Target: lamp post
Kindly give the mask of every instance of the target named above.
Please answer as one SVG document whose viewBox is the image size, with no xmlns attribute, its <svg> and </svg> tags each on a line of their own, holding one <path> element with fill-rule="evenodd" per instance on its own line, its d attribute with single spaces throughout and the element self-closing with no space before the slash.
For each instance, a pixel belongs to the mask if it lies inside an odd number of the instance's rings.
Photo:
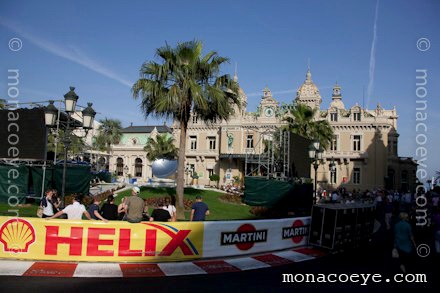
<svg viewBox="0 0 440 293">
<path fill-rule="evenodd" d="M 331 173 L 330 180 L 331 187 L 333 190 L 333 178 L 332 180 L 333 173 L 336 169 L 336 166 L 334 158 L 332 156 L 331 161 L 329 165 L 329 168 Z"/>
<path fill-rule="evenodd" d="M 70 91 L 64 95 L 65 113 L 67 117 L 67 122 L 65 128 L 63 139 L 64 149 L 63 175 L 62 180 L 62 184 L 61 197 L 62 203 L 64 206 L 65 188 L 66 182 L 67 160 L 68 150 L 71 143 L 71 139 L 72 131 L 77 128 L 81 128 L 85 130 L 87 135 L 89 129 L 93 128 L 93 124 L 96 113 L 92 107 L 92 103 L 88 103 L 88 106 L 82 111 L 82 115 L 83 121 L 82 126 L 75 126 L 71 127 L 71 115 L 75 112 L 76 108 L 77 101 L 79 97 L 74 91 L 75 89 L 74 87 L 70 87 Z M 51 127 L 55 126 L 57 114 L 59 110 L 54 106 L 54 101 L 50 100 L 48 105 L 45 109 L 45 120 L 46 126 Z"/>
<path fill-rule="evenodd" d="M 309 158 L 313 161 L 313 165 L 315 173 L 314 180 L 314 202 L 316 202 L 317 196 L 317 170 L 322 159 L 323 155 L 323 150 L 318 140 L 315 140 L 309 147 Z"/>
</svg>

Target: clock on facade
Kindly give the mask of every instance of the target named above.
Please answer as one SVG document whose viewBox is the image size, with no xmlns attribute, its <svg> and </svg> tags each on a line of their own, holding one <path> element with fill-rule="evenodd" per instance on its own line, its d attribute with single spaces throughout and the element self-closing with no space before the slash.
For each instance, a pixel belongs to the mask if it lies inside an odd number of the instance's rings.
<svg viewBox="0 0 440 293">
<path fill-rule="evenodd" d="M 274 111 L 272 107 L 267 107 L 266 109 L 265 107 L 264 113 L 266 117 L 272 117 L 274 115 Z"/>
</svg>

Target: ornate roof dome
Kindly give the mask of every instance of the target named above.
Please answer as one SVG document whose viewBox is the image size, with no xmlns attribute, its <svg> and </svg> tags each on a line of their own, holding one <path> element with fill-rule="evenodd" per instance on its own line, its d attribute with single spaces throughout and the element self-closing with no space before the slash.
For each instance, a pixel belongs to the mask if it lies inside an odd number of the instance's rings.
<svg viewBox="0 0 440 293">
<path fill-rule="evenodd" d="M 296 98 L 296 102 L 303 103 L 308 105 L 312 107 L 319 107 L 322 101 L 319 90 L 315 84 L 313 82 L 311 78 L 311 74 L 310 69 L 308 69 L 305 82 L 300 86 L 297 92 Z"/>
</svg>

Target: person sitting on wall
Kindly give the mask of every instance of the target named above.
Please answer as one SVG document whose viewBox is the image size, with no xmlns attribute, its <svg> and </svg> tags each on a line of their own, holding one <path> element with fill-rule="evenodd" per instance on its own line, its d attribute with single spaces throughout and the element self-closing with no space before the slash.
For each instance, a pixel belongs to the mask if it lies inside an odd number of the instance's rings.
<svg viewBox="0 0 440 293">
<path fill-rule="evenodd" d="M 91 216 L 90 215 L 86 210 L 84 205 L 80 203 L 81 199 L 80 195 L 73 195 L 72 200 L 72 204 L 69 205 L 62 210 L 58 212 L 54 215 L 50 217 L 49 217 L 45 219 L 50 219 L 57 218 L 64 214 L 67 214 L 67 219 L 77 220 L 81 220 L 83 214 L 85 215 L 87 219 L 92 220 Z"/>
<path fill-rule="evenodd" d="M 163 208 L 168 211 L 171 217 L 171 220 L 169 221 L 176 221 L 177 216 L 176 213 L 176 207 L 171 203 L 171 199 L 168 197 L 166 197 L 164 202 L 164 206 Z"/>
<path fill-rule="evenodd" d="M 164 208 L 164 204 L 162 200 L 159 200 L 156 205 L 156 208 L 154 209 L 150 218 L 150 221 L 153 221 L 166 222 L 171 220 L 171 216 L 169 212 L 165 209 Z"/>
<path fill-rule="evenodd" d="M 120 204 L 118 206 L 117 210 L 118 216 L 118 220 L 125 220 L 125 213 L 126 215 L 125 207 L 125 203 L 126 197 L 123 197 Z"/>
<path fill-rule="evenodd" d="M 147 199 L 144 199 L 144 206 L 143 215 L 142 213 L 143 218 L 142 221 L 149 221 L 150 219 L 149 210 L 147 202 Z"/>
<path fill-rule="evenodd" d="M 95 195 L 93 199 L 93 203 L 90 206 L 88 210 L 88 212 L 93 220 L 101 220 L 105 222 L 108 222 L 108 220 L 106 219 L 100 214 L 99 209 L 99 205 L 101 201 L 97 195 Z"/>
<path fill-rule="evenodd" d="M 138 187 L 133 187 L 131 196 L 126 199 L 124 204 L 124 208 L 126 212 L 126 220 L 131 223 L 138 223 L 142 221 L 143 217 L 142 215 L 144 210 L 144 200 L 138 196 L 140 193 L 140 188 Z"/>
<path fill-rule="evenodd" d="M 118 218 L 118 208 L 114 203 L 114 198 L 113 194 L 112 194 L 108 196 L 107 201 L 108 202 L 104 203 L 101 209 L 100 213 L 105 219 L 112 220 L 117 220 Z"/>
</svg>

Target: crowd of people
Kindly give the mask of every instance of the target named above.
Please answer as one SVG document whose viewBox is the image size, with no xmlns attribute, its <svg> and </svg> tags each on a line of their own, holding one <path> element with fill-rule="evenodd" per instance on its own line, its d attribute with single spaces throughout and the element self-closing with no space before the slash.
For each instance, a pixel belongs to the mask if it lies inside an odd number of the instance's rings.
<svg viewBox="0 0 440 293">
<path fill-rule="evenodd" d="M 73 194 L 71 203 L 64 208 L 61 208 L 61 202 L 55 189 L 48 189 L 40 204 L 43 209 L 43 218 L 49 219 L 60 218 L 79 220 L 84 216 L 90 220 L 100 220 L 106 222 L 110 220 L 117 220 L 126 221 L 132 223 L 138 223 L 142 221 L 155 221 L 164 222 L 177 220 L 176 208 L 172 203 L 169 197 L 157 201 L 150 216 L 149 209 L 146 201 L 139 196 L 140 192 L 140 187 L 132 187 L 130 196 L 122 198 L 121 202 L 117 207 L 113 194 L 109 195 L 101 207 L 101 200 L 99 196 L 94 196 L 93 201 L 87 209 L 81 202 L 82 196 Z M 209 215 L 209 209 L 200 196 L 196 196 L 196 201 L 192 206 L 190 221 L 204 221 L 206 216 Z"/>
<path fill-rule="evenodd" d="M 376 209 L 376 228 L 379 241 L 386 239 L 390 239 L 389 243 L 396 251 L 396 257 L 398 260 L 400 269 L 404 272 L 413 266 L 416 255 L 417 245 L 423 243 L 429 243 L 437 258 L 440 258 L 440 209 L 439 205 L 440 193 L 440 186 L 430 191 L 420 188 L 418 193 L 404 192 L 399 192 L 395 190 L 384 190 L 380 189 L 363 191 L 355 190 L 350 192 L 344 188 L 339 189 L 328 193 L 323 189 L 318 192 L 317 202 L 326 203 L 339 203 L 348 204 L 358 202 L 371 203 L 375 203 Z"/>
</svg>

